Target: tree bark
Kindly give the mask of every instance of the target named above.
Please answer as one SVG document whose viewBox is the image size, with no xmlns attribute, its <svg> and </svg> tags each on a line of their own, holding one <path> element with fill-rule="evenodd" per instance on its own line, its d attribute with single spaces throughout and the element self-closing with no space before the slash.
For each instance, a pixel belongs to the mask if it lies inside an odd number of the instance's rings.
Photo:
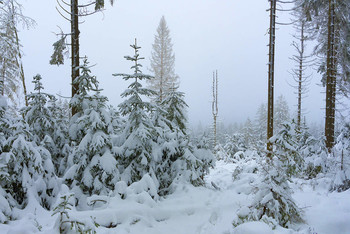
<svg viewBox="0 0 350 234">
<path fill-rule="evenodd" d="M 270 8 L 270 19 L 269 40 L 269 53 L 268 74 L 268 108 L 267 129 L 267 145 L 268 157 L 271 157 L 272 153 L 272 144 L 269 140 L 273 135 L 273 119 L 274 97 L 274 69 L 275 47 L 275 30 L 276 8 L 276 0 L 270 0 L 271 7 Z"/>
<path fill-rule="evenodd" d="M 78 8 L 78 0 L 71 0 L 71 52 L 72 68 L 71 66 L 72 71 L 71 75 L 72 81 L 72 98 L 73 98 L 77 91 L 79 87 L 78 84 L 75 84 L 74 81 L 79 76 L 79 30 L 78 13 L 79 15 Z M 72 107 L 72 116 L 77 113 L 76 107 Z"/>
<path fill-rule="evenodd" d="M 328 23 L 328 33 L 327 56 L 327 71 L 326 76 L 327 74 L 326 87 L 326 106 L 325 127 L 326 147 L 330 153 L 334 145 L 334 136 L 335 114 L 335 107 L 336 85 L 336 54 L 335 23 L 335 4 L 334 0 L 329 0 Z"/>
<path fill-rule="evenodd" d="M 301 121 L 302 107 L 301 109 L 302 101 L 302 91 L 303 75 L 304 63 L 303 65 L 304 59 L 304 40 L 305 42 L 304 31 L 305 23 L 304 20 L 301 24 L 300 41 L 299 63 L 298 90 L 298 108 L 297 115 L 298 113 L 297 120 L 297 127 L 300 132 L 301 126 Z"/>
</svg>

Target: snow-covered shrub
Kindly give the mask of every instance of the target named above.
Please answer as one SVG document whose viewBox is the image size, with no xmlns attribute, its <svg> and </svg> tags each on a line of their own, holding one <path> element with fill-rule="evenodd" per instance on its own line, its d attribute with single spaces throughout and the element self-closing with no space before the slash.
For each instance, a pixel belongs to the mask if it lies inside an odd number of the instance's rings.
<svg viewBox="0 0 350 234">
<path fill-rule="evenodd" d="M 217 160 L 224 160 L 228 158 L 227 152 L 226 152 L 221 144 L 217 144 L 214 149 L 213 151 L 216 153 L 214 153 Z"/>
<path fill-rule="evenodd" d="M 302 211 L 297 206 L 291 196 L 292 192 L 289 186 L 284 165 L 276 156 L 272 160 L 262 161 L 262 167 L 260 170 L 260 175 L 261 181 L 256 182 L 255 187 L 255 193 L 253 198 L 253 202 L 250 206 L 242 207 L 238 214 L 237 218 L 233 221 L 233 225 L 237 226 L 245 222 L 252 221 L 258 221 L 260 220 L 266 222 L 274 228 L 278 225 L 288 228 L 292 227 L 293 224 L 303 222 L 302 215 Z"/>
<path fill-rule="evenodd" d="M 323 137 L 321 139 L 317 139 L 312 136 L 309 136 L 306 140 L 304 145 L 300 147 L 299 151 L 302 156 L 304 160 L 303 173 L 306 178 L 309 179 L 315 178 L 318 174 L 327 172 L 327 153 L 328 155 L 327 150 Z"/>
<path fill-rule="evenodd" d="M 191 139 L 191 144 L 198 148 L 209 149 L 211 148 L 211 138 L 209 133 L 205 132 L 199 136 L 190 135 Z"/>
<path fill-rule="evenodd" d="M 233 157 L 238 151 L 243 151 L 247 150 L 247 148 L 245 144 L 244 138 L 242 134 L 234 134 L 232 135 L 225 135 L 226 142 L 224 146 L 223 147 L 228 156 L 229 157 L 225 160 L 234 160 Z"/>
<path fill-rule="evenodd" d="M 83 220 L 75 218 L 70 212 L 74 206 L 73 205 L 74 203 L 73 198 L 74 198 L 73 194 L 67 194 L 60 197 L 60 201 L 58 205 L 53 209 L 53 213 L 52 216 L 58 215 L 55 225 L 54 229 L 60 233 L 60 234 L 67 233 L 72 233 L 91 234 L 96 233 L 96 227 L 100 226 L 93 220 Z"/>
<path fill-rule="evenodd" d="M 115 182 L 119 181 L 119 172 L 117 168 L 117 162 L 112 151 L 112 142 L 111 135 L 114 134 L 114 128 L 110 114 L 106 107 L 107 98 L 99 94 L 96 77 L 90 75 L 90 69 L 86 58 L 81 68 L 83 73 L 73 81 L 80 86 L 72 100 L 71 105 L 75 107 L 77 112 L 71 119 L 69 132 L 72 141 L 75 145 L 66 162 L 70 169 L 66 171 L 65 179 L 80 187 L 84 193 L 89 195 L 96 194 L 107 194 L 114 189 Z M 92 95 L 88 94 L 91 91 L 96 93 Z"/>
</svg>

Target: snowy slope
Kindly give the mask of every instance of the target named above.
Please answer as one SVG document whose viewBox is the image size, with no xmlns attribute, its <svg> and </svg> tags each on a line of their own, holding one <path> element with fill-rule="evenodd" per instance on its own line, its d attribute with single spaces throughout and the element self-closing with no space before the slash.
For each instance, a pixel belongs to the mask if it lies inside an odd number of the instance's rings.
<svg viewBox="0 0 350 234">
<path fill-rule="evenodd" d="M 138 193 L 127 192 L 126 199 L 121 199 L 118 194 L 106 199 L 107 203 L 96 203 L 93 210 L 85 211 L 70 211 L 70 215 L 82 221 L 91 222 L 91 217 L 102 226 L 96 229 L 97 233 L 104 233 L 165 234 L 271 234 L 290 234 L 294 233 L 305 234 L 309 233 L 326 234 L 342 234 L 350 233 L 350 191 L 339 193 L 328 193 L 326 183 L 311 181 L 296 180 L 292 187 L 295 191 L 294 197 L 299 205 L 305 212 L 305 218 L 307 224 L 296 227 L 297 231 L 289 229 L 279 228 L 273 230 L 266 224 L 262 222 L 249 222 L 234 228 L 232 222 L 238 212 L 242 212 L 240 208 L 249 204 L 251 197 L 250 193 L 252 189 L 251 183 L 258 179 L 254 173 L 241 175 L 239 180 L 233 181 L 232 174 L 236 166 L 235 164 L 218 161 L 215 169 L 211 169 L 210 174 L 206 177 L 207 187 L 194 187 L 190 185 L 182 185 L 172 194 L 156 202 L 145 192 Z M 0 226 L 0 233 L 39 233 L 39 229 L 44 233 L 55 233 L 54 226 L 58 216 L 51 217 L 51 213 L 44 210 L 32 202 L 25 210 L 19 212 L 20 219 L 9 224 Z M 218 186 L 220 190 L 214 189 L 212 182 Z"/>
</svg>

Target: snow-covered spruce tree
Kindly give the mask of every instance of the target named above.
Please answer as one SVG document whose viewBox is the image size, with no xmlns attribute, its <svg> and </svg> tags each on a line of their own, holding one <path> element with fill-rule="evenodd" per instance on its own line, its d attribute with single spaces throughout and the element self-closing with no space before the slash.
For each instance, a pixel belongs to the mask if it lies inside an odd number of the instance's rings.
<svg viewBox="0 0 350 234">
<path fill-rule="evenodd" d="M 43 92 L 42 77 L 38 74 L 33 79 L 35 93 L 27 94 L 28 105 L 21 110 L 25 120 L 28 124 L 34 140 L 37 145 L 43 146 L 50 152 L 55 168 L 56 173 L 60 163 L 69 150 L 68 143 L 67 125 L 68 118 L 63 116 L 63 111 L 60 107 L 56 105 L 56 98 L 52 95 Z"/>
<path fill-rule="evenodd" d="M 8 114 L 8 110 L 7 101 L 5 97 L 1 95 L 0 96 L 0 154 L 3 152 L 9 150 L 7 149 L 6 148 L 6 144 L 5 144 L 8 137 L 12 135 L 12 131 L 11 131 L 10 127 L 12 124 L 12 122 L 10 117 Z"/>
<path fill-rule="evenodd" d="M 47 137 L 43 140 L 46 148 L 50 151 L 54 165 L 55 165 L 56 173 L 58 176 L 62 176 L 67 168 L 65 167 L 67 166 L 65 160 L 69 155 L 71 150 L 68 131 L 69 127 L 69 119 L 68 117 L 70 112 L 68 106 L 65 106 L 65 104 L 62 100 L 58 100 L 54 97 L 48 101 L 48 108 L 51 113 L 51 117 L 53 124 L 54 128 L 52 130 L 51 135 L 51 139 Z"/>
<path fill-rule="evenodd" d="M 90 75 L 91 72 L 86 57 L 84 63 L 80 68 L 82 72 L 74 81 L 79 88 L 71 101 L 71 106 L 76 108 L 77 112 L 71 119 L 69 133 L 73 146 L 71 154 L 68 156 L 67 165 L 69 168 L 64 177 L 69 183 L 72 183 L 72 187 L 78 186 L 82 189 L 83 193 L 90 195 L 95 194 L 107 195 L 113 189 L 115 184 L 119 179 L 119 174 L 115 157 L 112 153 L 112 145 L 111 136 L 114 132 L 112 121 L 110 114 L 106 107 L 107 98 L 99 94 L 98 83 L 96 77 Z M 94 91 L 94 95 L 89 93 Z"/>
<path fill-rule="evenodd" d="M 28 101 L 29 106 L 23 108 L 21 111 L 24 117 L 25 122 L 29 125 L 30 131 L 33 135 L 33 139 L 37 145 L 40 145 L 45 138 L 49 137 L 51 139 L 46 139 L 52 141 L 51 137 L 54 127 L 55 127 L 53 122 L 51 110 L 47 106 L 47 102 L 54 99 L 54 96 L 43 92 L 43 86 L 41 82 L 42 78 L 39 74 L 33 77 L 34 89 L 35 93 L 28 94 Z"/>
<path fill-rule="evenodd" d="M 315 137 L 311 135 L 305 141 L 304 145 L 302 145 L 298 151 L 299 151 L 304 161 L 303 166 L 303 174 L 307 179 L 311 179 L 316 177 L 319 173 L 323 173 L 327 172 L 328 169 L 327 160 L 328 155 L 324 137 L 316 138 Z"/>
<path fill-rule="evenodd" d="M 16 119 L 11 127 L 13 134 L 7 140 L 5 144 L 8 149 L 8 152 L 3 152 L 0 157 L 2 164 L 6 165 L 7 171 L 9 175 L 9 182 L 3 188 L 8 191 L 13 196 L 20 207 L 25 207 L 28 202 L 37 200 L 44 208 L 50 209 L 58 192 L 57 190 L 59 187 L 58 181 L 54 171 L 54 167 L 52 163 L 50 152 L 42 146 L 38 146 L 33 139 L 30 129 L 27 123 L 21 119 Z"/>
<path fill-rule="evenodd" d="M 142 179 L 145 177 L 151 185 L 152 189 L 149 191 L 151 196 L 156 197 L 159 184 L 155 174 L 155 167 L 159 159 L 153 154 L 154 144 L 153 138 L 156 132 L 150 117 L 150 113 L 154 108 L 153 104 L 142 100 L 142 96 L 147 97 L 155 96 L 155 92 L 149 89 L 142 87 L 140 81 L 153 78 L 152 76 L 143 74 L 139 68 L 143 66 L 139 62 L 139 60 L 143 59 L 138 52 L 141 47 L 138 46 L 135 38 L 135 44 L 130 45 L 134 50 L 134 56 L 125 56 L 126 59 L 131 61 L 135 64 L 130 68 L 135 72 L 132 74 L 112 74 L 115 76 L 121 76 L 125 81 L 134 80 L 121 95 L 121 97 L 126 98 L 119 106 L 119 110 L 122 116 L 125 116 L 126 120 L 120 137 L 121 139 L 121 143 L 117 148 L 117 156 L 118 160 L 121 164 L 121 178 L 129 185 Z"/>
<path fill-rule="evenodd" d="M 283 127 L 283 124 L 290 121 L 289 107 L 287 102 L 284 96 L 281 94 L 277 99 L 275 104 L 274 115 L 274 134 L 278 133 Z"/>
<path fill-rule="evenodd" d="M 292 227 L 293 224 L 303 222 L 302 216 L 302 212 L 295 203 L 292 197 L 291 198 L 292 191 L 288 183 L 291 176 L 298 172 L 301 166 L 302 160 L 299 154 L 296 150 L 291 128 L 289 124 L 285 124 L 283 129 L 269 140 L 274 144 L 274 150 L 271 158 L 267 156 L 261 161 L 261 165 L 259 170 L 261 181 L 256 182 L 255 187 L 255 192 L 253 202 L 249 207 L 243 207 L 241 211 L 238 212 L 238 218 L 232 223 L 236 226 L 244 222 L 254 220 L 256 221 L 261 220 L 269 224 L 274 228 L 278 225 L 288 228 Z"/>
<path fill-rule="evenodd" d="M 161 106 L 165 109 L 166 113 L 166 118 L 170 123 L 169 127 L 172 131 L 176 131 L 180 130 L 184 135 L 187 135 L 187 118 L 185 113 L 186 109 L 188 106 L 184 100 L 184 93 L 182 92 L 177 91 L 178 87 L 172 87 L 167 94 L 166 98 L 162 101 Z"/>
<path fill-rule="evenodd" d="M 233 225 L 236 226 L 244 222 L 253 221 L 258 221 L 260 220 L 270 225 L 274 228 L 279 225 L 286 228 L 291 228 L 293 224 L 295 224 L 303 222 L 302 215 L 302 211 L 297 206 L 291 196 L 292 191 L 288 183 L 288 178 L 286 175 L 283 163 L 275 156 L 271 159 L 267 158 L 266 161 L 262 161 L 262 168 L 259 170 L 261 181 L 257 182 L 255 186 L 255 192 L 252 205 L 246 207 L 242 207 L 238 214 L 238 218 L 234 220 Z"/>
<path fill-rule="evenodd" d="M 246 123 L 245 121 L 244 126 L 242 130 L 242 134 L 244 139 L 245 144 L 248 148 L 252 147 L 252 145 L 255 140 L 254 131 L 254 127 L 252 121 L 249 119 L 251 118 L 247 118 Z"/>
<path fill-rule="evenodd" d="M 162 16 L 159 25 L 157 29 L 157 33 L 155 36 L 155 40 L 153 46 L 151 62 L 151 70 L 154 74 L 154 79 L 146 80 L 149 84 L 149 88 L 156 92 L 157 92 L 157 97 L 161 102 L 165 98 L 170 89 L 178 84 L 178 77 L 175 73 L 174 65 L 175 61 L 175 56 L 172 49 L 173 44 L 172 44 L 170 36 L 170 32 L 167 26 L 164 16 Z"/>
<path fill-rule="evenodd" d="M 266 137 L 267 116 L 267 107 L 264 103 L 260 105 L 257 111 L 255 120 L 254 125 L 254 131 L 257 138 L 257 145 L 261 145 L 263 149 L 267 147 L 265 147 Z"/>
<path fill-rule="evenodd" d="M 298 151 L 298 145 L 296 141 L 296 138 L 294 134 L 294 129 L 292 129 L 292 125 L 285 123 L 280 131 L 274 136 L 270 140 L 274 145 L 274 155 L 281 161 L 283 166 L 285 167 L 285 171 L 288 177 L 290 177 L 294 175 L 298 175 L 302 170 L 303 160 L 301 156 Z"/>
<path fill-rule="evenodd" d="M 5 154 L 3 153 L 9 150 L 6 144 L 7 138 L 12 135 L 12 130 L 11 132 L 10 126 L 12 125 L 11 120 L 7 114 L 7 103 L 6 98 L 0 95 L 0 223 L 5 223 L 12 219 L 12 210 L 16 205 L 16 203 L 12 196 L 4 189 L 10 182 L 7 166 L 6 160 L 3 159 Z"/>
<path fill-rule="evenodd" d="M 229 158 L 232 159 L 235 154 L 240 151 L 245 151 L 247 150 L 247 146 L 245 144 L 244 138 L 242 134 L 234 133 L 236 134 L 228 135 L 228 134 L 224 137 L 226 138 L 225 141 L 224 148 L 225 152 L 227 152 Z"/>
<path fill-rule="evenodd" d="M 349 120 L 345 120 L 340 134 L 337 138 L 337 144 L 335 145 L 336 163 L 336 168 L 334 168 L 336 171 L 336 175 L 331 186 L 331 191 L 337 191 L 339 192 L 344 191 L 350 188 L 350 159 L 349 154 L 350 156 L 350 122 Z"/>
<path fill-rule="evenodd" d="M 159 121 L 159 116 L 154 125 L 160 137 L 156 140 L 159 147 L 161 157 L 161 161 L 157 165 L 156 175 L 160 183 L 160 194 L 162 195 L 167 193 L 172 190 L 175 185 L 178 181 L 183 181 L 190 182 L 196 186 L 202 185 L 204 183 L 203 178 L 208 171 L 210 166 L 212 166 L 214 161 L 214 157 L 208 148 L 200 148 L 192 144 L 187 133 L 187 119 L 185 113 L 187 105 L 184 100 L 184 93 L 180 92 L 174 86 L 169 92 L 161 104 L 165 111 L 165 121 Z M 168 126 L 163 126 L 165 124 Z"/>
</svg>

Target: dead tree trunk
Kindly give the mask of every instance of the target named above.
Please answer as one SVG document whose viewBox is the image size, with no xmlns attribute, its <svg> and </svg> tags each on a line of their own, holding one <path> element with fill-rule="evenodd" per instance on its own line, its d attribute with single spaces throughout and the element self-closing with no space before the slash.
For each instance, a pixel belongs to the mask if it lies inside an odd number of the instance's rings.
<svg viewBox="0 0 350 234">
<path fill-rule="evenodd" d="M 268 156 L 271 157 L 272 149 L 272 144 L 269 140 L 273 135 L 273 115 L 274 107 L 273 109 L 274 101 L 274 69 L 275 47 L 275 35 L 276 13 L 276 1 L 278 0 L 270 0 L 270 18 L 269 41 L 269 52 L 268 75 L 268 107 L 267 130 L 267 146 Z"/>
<path fill-rule="evenodd" d="M 214 144 L 213 145 L 214 151 L 217 144 L 217 125 L 218 107 L 218 74 L 216 69 L 216 72 L 213 72 L 213 88 L 212 86 L 213 92 L 213 97 L 212 108 L 213 119 L 214 121 L 213 126 L 213 130 Z"/>
<path fill-rule="evenodd" d="M 301 109 L 302 101 L 302 91 L 303 75 L 304 63 L 303 65 L 304 57 L 304 42 L 305 38 L 304 37 L 304 27 L 305 25 L 304 20 L 301 24 L 300 50 L 299 53 L 300 59 L 299 63 L 298 86 L 298 100 L 297 123 L 297 127 L 300 132 L 301 125 L 301 121 L 302 107 Z"/>
</svg>

